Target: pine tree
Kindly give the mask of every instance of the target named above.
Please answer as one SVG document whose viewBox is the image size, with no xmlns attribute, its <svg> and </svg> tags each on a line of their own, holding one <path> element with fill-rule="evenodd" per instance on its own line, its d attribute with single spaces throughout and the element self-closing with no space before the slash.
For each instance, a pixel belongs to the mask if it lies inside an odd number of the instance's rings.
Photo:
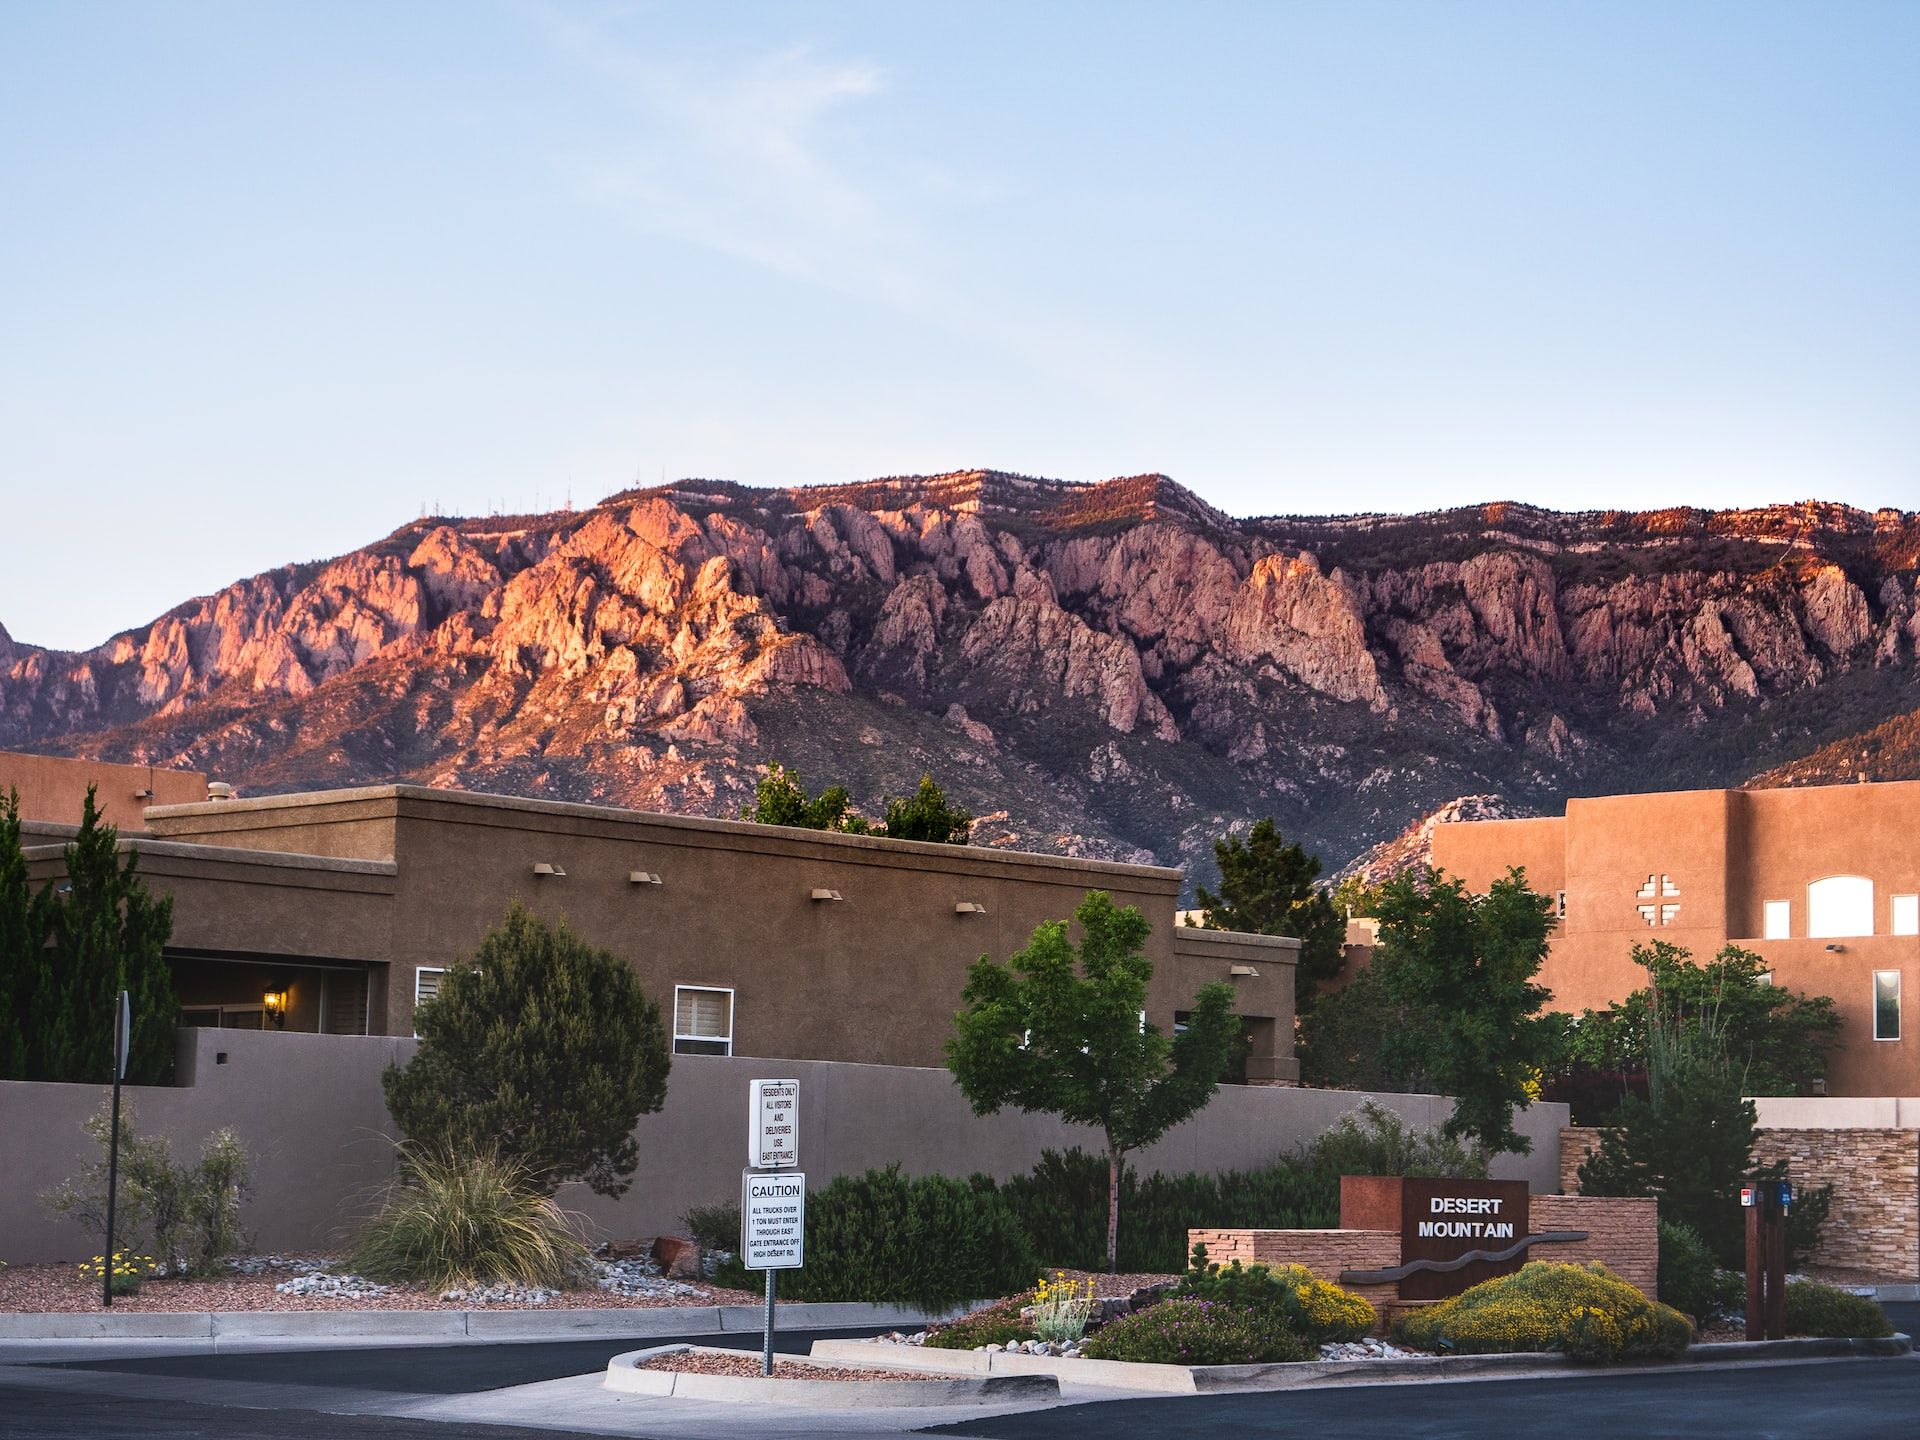
<svg viewBox="0 0 1920 1440">
<path fill-rule="evenodd" d="M 958 845 L 969 844 L 972 819 L 971 813 L 949 804 L 942 788 L 929 774 L 923 774 L 915 794 L 907 797 L 890 797 L 885 803 L 883 829 L 888 838 Z"/>
<path fill-rule="evenodd" d="M 39 1050 L 35 1067 L 39 1079 L 100 1084 L 112 1079 L 117 991 L 128 990 L 132 1023 L 127 1079 L 132 1084 L 163 1084 L 171 1073 L 178 1006 L 163 949 L 171 933 L 172 899 L 154 897 L 137 875 L 138 853 L 130 849 L 122 863 L 115 828 L 100 821 L 94 789 L 89 787 L 78 834 L 66 848 L 67 884 L 50 905 L 51 946 L 45 983 L 40 989 L 30 1021 Z"/>
<path fill-rule="evenodd" d="M 1322 862 L 1297 843 L 1287 843 L 1270 816 L 1257 821 L 1245 839 L 1231 834 L 1213 844 L 1221 881 L 1218 895 L 1201 886 L 1196 893 L 1206 928 L 1290 937 L 1302 941 L 1295 973 L 1297 1013 L 1305 1016 L 1317 998 L 1319 983 L 1339 973 L 1344 959 L 1345 920 L 1318 883 Z"/>
<path fill-rule="evenodd" d="M 35 1029 L 31 1018 L 40 1011 L 39 997 L 48 973 L 47 939 L 50 892 L 47 886 L 36 891 L 30 883 L 23 851 L 17 791 L 10 791 L 0 809 L 0 1080 L 31 1078 L 35 1073 L 31 1041 Z"/>
</svg>

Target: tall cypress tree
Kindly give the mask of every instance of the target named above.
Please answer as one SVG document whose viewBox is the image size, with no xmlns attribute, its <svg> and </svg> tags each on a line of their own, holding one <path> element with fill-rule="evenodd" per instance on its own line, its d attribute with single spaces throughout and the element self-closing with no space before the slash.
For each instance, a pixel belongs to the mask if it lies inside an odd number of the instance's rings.
<svg viewBox="0 0 1920 1440">
<path fill-rule="evenodd" d="M 47 886 L 36 892 L 30 884 L 23 849 L 17 791 L 10 790 L 0 808 L 0 1079 L 28 1079 L 35 1073 L 32 1049 L 33 1026 L 29 1017 L 36 1013 L 48 968 L 47 941 L 50 900 Z"/>
<path fill-rule="evenodd" d="M 123 864 L 117 850 L 117 831 L 100 820 L 93 788 L 89 787 L 79 832 L 66 849 L 67 888 L 51 906 L 51 972 L 31 1021 L 42 1038 L 37 1079 L 101 1084 L 112 1077 L 114 1005 L 120 988 L 129 991 L 132 1029 L 127 1078 L 133 1084 L 161 1084 L 170 1076 L 178 1005 L 162 950 L 171 933 L 172 897 L 155 898 L 137 876 L 138 852 L 129 851 Z"/>
</svg>

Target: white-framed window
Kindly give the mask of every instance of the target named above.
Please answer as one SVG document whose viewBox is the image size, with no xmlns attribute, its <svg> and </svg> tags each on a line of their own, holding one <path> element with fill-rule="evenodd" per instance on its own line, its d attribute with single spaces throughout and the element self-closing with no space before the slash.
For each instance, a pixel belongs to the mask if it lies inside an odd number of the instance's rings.
<svg viewBox="0 0 1920 1440">
<path fill-rule="evenodd" d="M 1567 892 L 1563 889 L 1555 891 L 1555 918 L 1563 921 L 1567 914 Z"/>
<path fill-rule="evenodd" d="M 1876 1041 L 1897 1041 L 1901 1039 L 1901 972 L 1897 970 L 1873 972 L 1873 1036 Z"/>
<path fill-rule="evenodd" d="M 733 1042 L 734 992 L 733 988 L 675 985 L 673 1052 L 680 1054 L 731 1055 Z"/>
<path fill-rule="evenodd" d="M 1763 905 L 1763 939 L 1788 939 L 1791 934 L 1791 903 L 1786 900 L 1768 900 Z"/>
<path fill-rule="evenodd" d="M 1838 938 L 1870 936 L 1874 933 L 1874 889 L 1872 881 L 1864 877 L 1843 875 L 1824 878 L 1808 885 L 1807 935 L 1813 938 Z"/>
<path fill-rule="evenodd" d="M 1892 934 L 1905 936 L 1920 935 L 1920 894 L 1893 895 L 1891 908 Z"/>
<path fill-rule="evenodd" d="M 446 971 L 445 967 L 426 967 L 416 969 L 414 1003 L 416 1008 L 425 1001 L 435 998 L 439 992 Z M 414 1038 L 418 1038 L 417 1028 L 413 1033 Z"/>
</svg>

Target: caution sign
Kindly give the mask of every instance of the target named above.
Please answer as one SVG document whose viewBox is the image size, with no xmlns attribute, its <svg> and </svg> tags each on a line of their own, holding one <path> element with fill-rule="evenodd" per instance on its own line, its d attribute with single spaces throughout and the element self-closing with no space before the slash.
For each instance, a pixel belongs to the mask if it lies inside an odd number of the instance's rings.
<svg viewBox="0 0 1920 1440">
<path fill-rule="evenodd" d="M 743 1175 L 741 1259 L 748 1270 L 776 1270 L 800 1268 L 804 1264 L 805 1176 L 798 1172 L 761 1173 L 747 1170 Z"/>
</svg>

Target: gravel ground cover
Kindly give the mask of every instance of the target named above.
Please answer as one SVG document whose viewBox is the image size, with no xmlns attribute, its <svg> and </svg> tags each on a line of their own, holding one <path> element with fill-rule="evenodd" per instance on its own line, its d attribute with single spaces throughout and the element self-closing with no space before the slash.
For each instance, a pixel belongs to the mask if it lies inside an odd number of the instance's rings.
<svg viewBox="0 0 1920 1440">
<path fill-rule="evenodd" d="M 578 1289 L 554 1292 L 498 1286 L 440 1293 L 406 1286 L 380 1286 L 347 1272 L 340 1257 L 314 1253 L 245 1257 L 235 1262 L 233 1274 L 209 1279 L 147 1279 L 136 1296 L 115 1297 L 113 1309 L 142 1312 L 378 1310 L 456 1310 L 488 1305 L 500 1308 L 663 1308 L 676 1306 L 762 1303 L 761 1294 L 662 1278 L 648 1262 L 630 1259 L 595 1262 L 597 1283 Z M 101 1310 L 99 1284 L 83 1277 L 75 1264 L 0 1267 L 0 1312 L 73 1313 Z"/>
<path fill-rule="evenodd" d="M 763 1379 L 761 1357 L 750 1353 L 720 1354 L 704 1349 L 657 1356 L 637 1363 L 636 1368 Z M 924 1372 L 895 1371 L 854 1367 L 833 1367 L 776 1358 L 772 1378 L 787 1380 L 876 1381 L 925 1381 L 930 1377 Z"/>
</svg>

